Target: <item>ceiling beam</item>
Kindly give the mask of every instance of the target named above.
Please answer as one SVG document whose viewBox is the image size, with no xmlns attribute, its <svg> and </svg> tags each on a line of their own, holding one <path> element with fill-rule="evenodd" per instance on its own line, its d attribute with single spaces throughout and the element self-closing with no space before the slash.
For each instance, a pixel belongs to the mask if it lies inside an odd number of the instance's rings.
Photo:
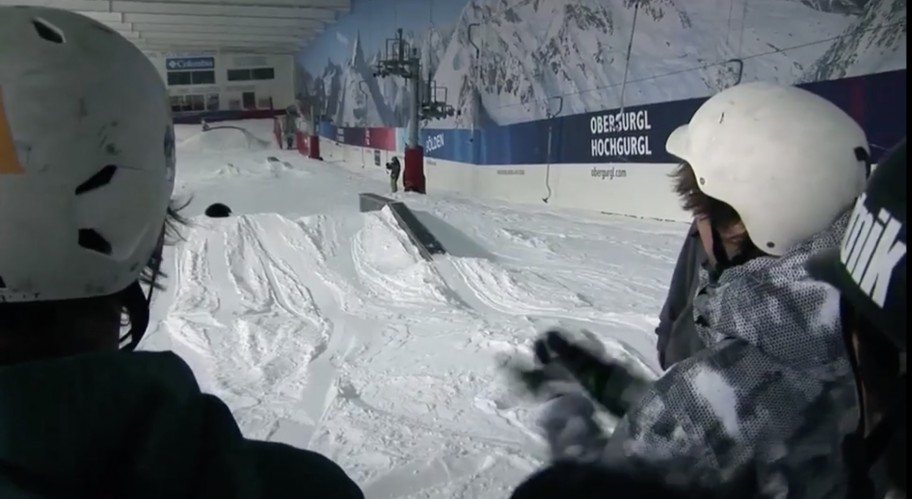
<svg viewBox="0 0 912 499">
<path fill-rule="evenodd" d="M 272 18 L 313 19 L 332 22 L 336 17 L 336 11 L 328 8 L 296 7 L 278 7 L 247 3 L 247 5 L 218 3 L 201 3 L 193 1 L 168 2 L 156 1 L 108 0 L 0 0 L 0 5 L 19 5 L 53 7 L 82 12 L 165 14 L 196 15 L 207 16 L 213 15 L 222 16 L 242 16 Z"/>
<path fill-rule="evenodd" d="M 110 9 L 102 9 L 127 13 L 168 14 L 240 16 L 309 19 L 330 21 L 335 20 L 336 15 L 334 11 L 330 9 L 291 7 L 273 7 L 246 5 L 209 4 L 184 2 L 164 2 L 128 1 L 114 0 L 109 2 L 105 0 L 98 0 L 103 4 L 110 3 Z M 71 0 L 58 0 L 65 4 Z"/>
<path fill-rule="evenodd" d="M 225 44 L 221 45 L 202 42 L 196 43 L 175 45 L 175 44 L 161 43 L 143 40 L 133 42 L 139 49 L 148 52 L 190 52 L 199 54 L 206 53 L 245 53 L 293 55 L 296 51 L 280 45 L 256 44 Z"/>
<path fill-rule="evenodd" d="M 0 5 L 40 7 L 52 7 L 75 11 L 89 11 L 108 12 L 112 10 L 109 8 L 110 2 L 103 0 L 0 0 Z"/>
<path fill-rule="evenodd" d="M 131 23 L 127 23 L 110 21 L 102 21 L 102 24 L 116 31 L 121 32 L 129 32 L 133 30 L 133 26 Z"/>
<path fill-rule="evenodd" d="M 300 7 L 323 8 L 332 9 L 344 13 L 350 12 L 351 6 L 351 0 L 188 0 L 197 3 L 258 6 L 258 5 L 269 6 L 281 6 Z M 186 0 L 156 0 L 165 3 L 181 3 Z"/>
<path fill-rule="evenodd" d="M 140 39 L 140 34 L 135 32 L 129 31 L 123 31 L 117 30 L 117 33 L 126 38 L 129 40 L 135 41 Z"/>
<path fill-rule="evenodd" d="M 123 22 L 123 14 L 118 12 L 99 12 L 77 11 L 77 13 L 104 23 L 113 22 Z"/>
<path fill-rule="evenodd" d="M 316 31 L 305 28 L 293 27 L 273 27 L 239 26 L 230 27 L 214 25 L 179 25 L 157 24 L 127 23 L 117 23 L 122 26 L 131 26 L 132 31 L 145 32 L 176 33 L 204 33 L 227 34 L 252 35 L 281 35 L 301 37 L 312 36 Z M 106 24 L 110 27 L 117 29 L 107 23 Z"/>
<path fill-rule="evenodd" d="M 322 29 L 324 25 L 323 21 L 311 19 L 279 18 L 273 18 L 221 16 L 178 15 L 170 14 L 123 14 L 122 18 L 116 19 L 137 24 L 197 25 L 206 26 L 240 26 L 277 27 L 299 27 L 309 29 Z"/>
<path fill-rule="evenodd" d="M 233 42 L 241 41 L 262 42 L 268 42 L 276 44 L 287 44 L 293 46 L 297 46 L 305 41 L 306 38 L 278 35 L 242 35 L 210 33 L 173 33 L 151 32 L 141 32 L 141 38 L 145 40 L 158 40 L 167 42 L 194 41 Z"/>
</svg>

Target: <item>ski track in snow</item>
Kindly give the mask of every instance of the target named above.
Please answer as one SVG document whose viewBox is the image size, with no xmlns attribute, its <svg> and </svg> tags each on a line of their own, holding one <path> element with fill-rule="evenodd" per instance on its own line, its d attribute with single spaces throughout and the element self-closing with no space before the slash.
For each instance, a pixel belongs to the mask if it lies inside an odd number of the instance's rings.
<svg viewBox="0 0 912 499">
<path fill-rule="evenodd" d="M 227 202 L 240 215 L 222 220 L 199 217 L 206 204 L 191 204 L 192 226 L 183 230 L 184 240 L 169 251 L 167 291 L 157 295 L 153 323 L 142 348 L 174 350 L 191 365 L 203 389 L 226 401 L 245 435 L 310 448 L 335 460 L 362 486 L 368 498 L 502 498 L 545 459 L 544 447 L 534 425 L 536 404 L 511 390 L 499 367 L 504 355 L 527 354 L 534 335 L 549 325 L 588 329 L 604 341 L 609 352 L 638 362 L 645 372 L 655 372 L 653 327 L 686 225 L 489 204 L 443 196 L 423 197 L 397 194 L 411 206 L 447 223 L 491 253 L 489 258 L 446 255 L 426 263 L 388 211 L 357 213 L 357 192 L 385 192 L 383 176 L 354 175 L 338 166 L 314 162 L 283 151 L 242 151 L 231 154 L 235 170 L 225 170 L 225 156 L 202 152 L 181 163 L 179 185 L 198 199 Z M 277 156 L 283 168 L 262 160 L 267 155 Z"/>
</svg>

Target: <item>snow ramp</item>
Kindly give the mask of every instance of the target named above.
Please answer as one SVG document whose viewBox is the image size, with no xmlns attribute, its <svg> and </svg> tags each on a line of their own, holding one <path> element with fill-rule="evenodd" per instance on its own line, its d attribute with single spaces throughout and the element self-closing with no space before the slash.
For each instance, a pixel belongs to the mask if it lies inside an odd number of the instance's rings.
<svg viewBox="0 0 912 499">
<path fill-rule="evenodd" d="M 231 125 L 217 125 L 186 138 L 179 145 L 182 151 L 190 151 L 200 153 L 221 153 L 231 151 L 264 151 L 273 148 L 272 141 L 261 139 L 243 127 Z"/>
<path fill-rule="evenodd" d="M 362 213 L 381 210 L 385 207 L 389 207 L 397 223 L 408 236 L 410 240 L 418 249 L 422 257 L 429 261 L 433 259 L 434 255 L 448 253 L 438 239 L 418 217 L 404 203 L 371 193 L 360 193 L 359 198 L 359 206 Z"/>
</svg>

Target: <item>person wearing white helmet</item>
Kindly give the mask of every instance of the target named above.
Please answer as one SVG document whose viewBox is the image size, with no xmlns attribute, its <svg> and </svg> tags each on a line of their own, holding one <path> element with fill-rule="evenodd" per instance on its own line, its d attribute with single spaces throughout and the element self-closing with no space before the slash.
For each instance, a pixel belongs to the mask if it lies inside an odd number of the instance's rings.
<svg viewBox="0 0 912 499">
<path fill-rule="evenodd" d="M 797 498 L 845 497 L 847 486 L 841 449 L 844 438 L 855 428 L 858 405 L 851 368 L 841 336 L 838 293 L 826 284 L 813 280 L 804 267 L 811 253 L 840 245 L 855 198 L 861 193 L 870 169 L 868 142 L 862 128 L 836 105 L 797 87 L 757 82 L 734 86 L 708 99 L 686 124 L 671 133 L 666 149 L 683 161 L 672 177 L 685 209 L 693 212 L 711 267 L 700 270 L 700 282 L 693 303 L 693 319 L 704 348 L 676 364 L 654 383 L 645 383 L 629 369 L 558 332 L 550 332 L 542 341 L 551 353 L 538 356 L 569 370 L 589 395 L 622 420 L 604 445 L 602 436 L 590 434 L 567 440 L 570 427 L 579 429 L 580 410 L 561 415 L 559 399 L 552 402 L 543 427 L 559 434 L 548 440 L 561 443 L 567 449 L 552 449 L 553 455 L 568 457 L 583 450 L 583 458 L 611 466 L 634 458 L 674 463 L 674 469 L 686 469 L 689 481 L 711 489 L 749 471 L 770 496 Z"/>
<path fill-rule="evenodd" d="M 228 408 L 214 396 L 202 394 L 188 366 L 172 352 L 134 352 L 148 324 L 150 294 L 158 285 L 162 246 L 176 213 L 169 208 L 175 177 L 174 135 L 166 86 L 149 60 L 128 40 L 98 22 L 69 11 L 36 7 L 0 7 L 0 498 L 75 497 L 161 498 L 177 497 L 261 498 L 286 497 L 363 498 L 363 494 L 339 467 L 321 455 L 283 445 L 243 439 Z M 123 317 L 129 321 L 129 334 L 121 339 Z"/>
</svg>

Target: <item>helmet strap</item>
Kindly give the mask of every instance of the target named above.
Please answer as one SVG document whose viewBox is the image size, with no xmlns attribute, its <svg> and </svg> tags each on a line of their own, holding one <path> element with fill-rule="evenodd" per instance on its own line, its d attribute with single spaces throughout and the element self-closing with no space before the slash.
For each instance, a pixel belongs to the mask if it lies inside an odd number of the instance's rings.
<svg viewBox="0 0 912 499">
<path fill-rule="evenodd" d="M 130 328 L 128 332 L 120 338 L 121 347 L 121 351 L 134 351 L 144 335 L 148 326 L 150 318 L 149 303 L 148 299 L 138 279 L 123 292 L 124 304 L 129 318 Z M 125 345 L 122 342 L 127 341 Z"/>
<path fill-rule="evenodd" d="M 158 279 L 161 274 L 162 253 L 164 245 L 164 231 L 159 240 L 152 258 L 152 272 L 148 292 L 144 291 L 139 279 L 129 286 L 123 293 L 124 303 L 130 322 L 130 330 L 120 338 L 121 350 L 130 352 L 135 350 L 146 333 L 150 320 L 150 309 L 151 301 Z"/>
<path fill-rule="evenodd" d="M 714 223 L 711 223 L 712 247 L 713 255 L 717 263 L 716 266 L 719 271 L 723 270 L 731 266 L 731 262 L 726 251 L 721 234 Z"/>
</svg>

